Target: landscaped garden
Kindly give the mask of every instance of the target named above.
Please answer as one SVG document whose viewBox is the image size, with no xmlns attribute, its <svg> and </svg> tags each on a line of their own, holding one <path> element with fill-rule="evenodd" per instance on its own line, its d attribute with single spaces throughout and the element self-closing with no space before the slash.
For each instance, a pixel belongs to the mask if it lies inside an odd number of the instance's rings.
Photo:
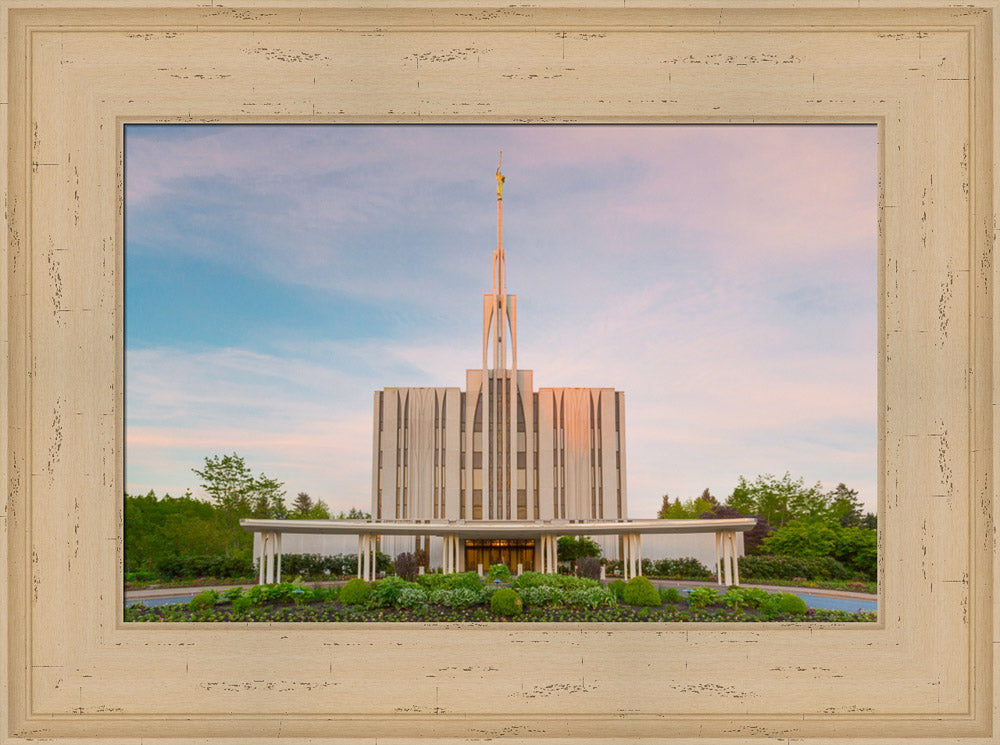
<svg viewBox="0 0 1000 745">
<path fill-rule="evenodd" d="M 875 622 L 876 613 L 808 609 L 804 601 L 793 594 L 770 593 L 758 588 L 731 587 L 722 592 L 710 587 L 697 587 L 685 593 L 674 587 L 656 587 L 645 577 L 635 577 L 628 582 L 616 579 L 608 584 L 585 577 L 526 572 L 513 579 L 506 567 L 497 564 L 484 579 L 473 572 L 457 574 L 423 574 L 410 581 L 395 574 L 371 583 L 355 578 L 338 587 L 309 586 L 299 578 L 292 582 L 255 586 L 245 591 L 237 586 L 225 591 L 205 590 L 188 603 L 148 607 L 140 603 L 125 608 L 124 620 L 138 622 L 188 621 L 195 622 L 702 622 L 808 621 L 813 622 Z"/>
</svg>

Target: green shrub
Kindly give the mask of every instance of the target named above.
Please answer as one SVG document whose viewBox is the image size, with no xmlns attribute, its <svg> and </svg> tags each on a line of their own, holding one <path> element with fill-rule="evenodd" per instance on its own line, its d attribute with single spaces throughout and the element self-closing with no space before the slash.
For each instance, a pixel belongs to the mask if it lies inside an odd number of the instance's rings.
<svg viewBox="0 0 1000 745">
<path fill-rule="evenodd" d="M 596 587 L 584 587 L 567 590 L 565 596 L 567 605 L 583 607 L 594 609 L 601 607 L 609 607 L 617 605 L 617 600 L 610 590 L 602 586 Z"/>
<path fill-rule="evenodd" d="M 552 576 L 544 574 L 540 572 L 532 571 L 526 571 L 513 580 L 514 587 L 522 588 L 542 585 L 547 584 L 546 578 Z"/>
<path fill-rule="evenodd" d="M 425 573 L 416 577 L 416 582 L 430 592 L 447 587 L 447 577 L 450 576 L 439 573 Z"/>
<path fill-rule="evenodd" d="M 777 606 L 777 610 L 782 614 L 797 615 L 805 614 L 807 610 L 807 606 L 805 602 L 801 597 L 791 594 L 780 594 Z"/>
<path fill-rule="evenodd" d="M 709 587 L 698 587 L 689 591 L 688 596 L 689 603 L 692 609 L 699 609 L 707 607 L 718 600 L 718 594 L 715 588 Z"/>
<path fill-rule="evenodd" d="M 801 578 L 816 580 L 837 579 L 851 579 L 851 573 L 843 564 L 830 556 L 816 557 L 801 557 L 778 555 L 757 555 L 739 557 L 739 573 L 742 581 L 775 579 L 790 580 Z"/>
<path fill-rule="evenodd" d="M 421 606 L 427 603 L 428 595 L 424 589 L 418 586 L 408 586 L 400 589 L 395 601 L 394 605 L 399 608 L 413 608 Z"/>
<path fill-rule="evenodd" d="M 213 590 L 205 590 L 192 598 L 188 604 L 189 609 L 194 611 L 206 609 L 214 607 L 221 597 L 217 591 Z"/>
<path fill-rule="evenodd" d="M 234 612 L 239 613 L 244 613 L 248 611 L 253 604 L 252 599 L 245 595 L 232 599 L 232 607 Z"/>
<path fill-rule="evenodd" d="M 398 607 L 403 590 L 409 588 L 417 589 L 426 597 L 425 591 L 415 582 L 409 582 L 397 576 L 390 576 L 371 585 L 371 592 L 368 598 L 368 605 L 375 607 L 385 607 L 394 606 Z"/>
<path fill-rule="evenodd" d="M 682 598 L 682 594 L 677 587 L 659 587 L 658 591 L 661 597 L 662 602 L 673 604 L 678 603 Z M 625 586 L 623 582 L 621 586 Z"/>
<path fill-rule="evenodd" d="M 714 575 L 694 557 L 683 557 L 681 558 L 665 558 L 653 562 L 650 574 L 669 578 L 699 580 L 708 579 Z"/>
<path fill-rule="evenodd" d="M 450 589 L 461 587 L 478 591 L 483 584 L 477 573 L 472 571 L 468 572 L 447 575 L 443 575 L 444 579 L 441 586 Z"/>
<path fill-rule="evenodd" d="M 624 589 L 623 594 L 623 599 L 626 604 L 641 606 L 657 606 L 661 605 L 661 601 L 659 593 L 649 580 L 643 576 L 636 576 L 629 580 Z"/>
<path fill-rule="evenodd" d="M 479 590 L 475 590 L 465 587 L 457 587 L 455 588 L 442 588 L 435 590 L 430 593 L 428 601 L 433 604 L 455 608 L 468 607 L 479 604 L 483 599 Z"/>
<path fill-rule="evenodd" d="M 626 584 L 622 579 L 616 579 L 609 584 L 608 588 L 615 596 L 618 601 L 624 601 L 624 591 Z"/>
<path fill-rule="evenodd" d="M 156 565 L 156 572 L 159 577 L 170 579 L 189 579 L 207 577 L 221 578 L 238 577 L 253 577 L 254 571 L 249 555 L 242 552 L 231 557 L 223 556 L 171 556 L 160 559 Z"/>
<path fill-rule="evenodd" d="M 367 582 L 359 578 L 352 578 L 340 588 L 338 599 L 341 603 L 349 605 L 360 605 L 366 603 L 371 593 L 371 589 Z"/>
<path fill-rule="evenodd" d="M 566 592 L 561 588 L 551 585 L 536 585 L 520 588 L 517 591 L 525 605 L 533 607 L 558 606 L 566 603 Z"/>
<path fill-rule="evenodd" d="M 737 611 L 742 607 L 747 607 L 750 602 L 750 598 L 746 590 L 732 585 L 721 598 L 722 602 L 733 611 Z"/>
<path fill-rule="evenodd" d="M 235 600 L 240 597 L 243 593 L 243 588 L 238 586 L 227 589 L 223 592 L 222 597 L 231 602 Z"/>
<path fill-rule="evenodd" d="M 510 569 L 505 565 L 501 564 L 495 564 L 490 566 L 486 578 L 488 582 L 500 581 L 501 582 L 509 582 L 511 579 Z"/>
<path fill-rule="evenodd" d="M 520 614 L 523 609 L 523 601 L 516 591 L 510 588 L 502 588 L 494 592 L 490 600 L 490 607 L 493 614 L 504 616 L 514 616 Z"/>
</svg>

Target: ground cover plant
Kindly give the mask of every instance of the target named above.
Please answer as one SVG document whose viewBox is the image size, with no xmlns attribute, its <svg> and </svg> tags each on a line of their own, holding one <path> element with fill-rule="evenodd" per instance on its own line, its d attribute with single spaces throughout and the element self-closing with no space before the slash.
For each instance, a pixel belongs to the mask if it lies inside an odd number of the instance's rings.
<svg viewBox="0 0 1000 745">
<path fill-rule="evenodd" d="M 254 622 L 462 622 L 607 622 L 780 621 L 875 622 L 876 614 L 808 609 L 800 597 L 784 593 L 770 593 L 759 588 L 730 587 L 723 593 L 711 587 L 696 588 L 685 594 L 673 587 L 656 587 L 645 577 L 635 577 L 627 583 L 617 580 L 607 585 L 589 578 L 527 572 L 509 582 L 487 582 L 471 572 L 451 575 L 421 575 L 413 582 L 394 575 L 371 583 L 355 578 L 340 587 L 311 587 L 299 578 L 292 582 L 255 586 L 246 591 L 238 587 L 221 592 L 206 590 L 186 604 L 155 606 L 135 605 L 125 608 L 124 620 L 135 622 Z"/>
</svg>

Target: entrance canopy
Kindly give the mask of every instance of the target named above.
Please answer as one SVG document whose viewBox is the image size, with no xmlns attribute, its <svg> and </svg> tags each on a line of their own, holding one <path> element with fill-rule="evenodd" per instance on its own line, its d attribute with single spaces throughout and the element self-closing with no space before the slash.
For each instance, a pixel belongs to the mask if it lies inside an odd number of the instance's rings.
<svg viewBox="0 0 1000 745">
<path fill-rule="evenodd" d="M 621 535 L 634 534 L 747 532 L 757 524 L 755 518 L 729 518 L 725 519 L 687 519 L 669 520 L 663 519 L 612 521 L 420 521 L 328 520 L 304 520 L 242 519 L 239 524 L 248 532 L 293 533 L 400 535 L 431 535 L 435 536 L 456 535 L 463 538 L 536 538 L 553 535 Z"/>
<path fill-rule="evenodd" d="M 506 539 L 519 542 L 535 541 L 538 548 L 542 572 L 557 572 L 556 537 L 564 535 L 617 535 L 622 537 L 624 579 L 641 574 L 641 536 L 645 534 L 681 533 L 714 533 L 716 538 L 716 566 L 719 584 L 739 584 L 735 534 L 751 530 L 757 524 L 754 518 L 596 521 L 422 521 L 243 519 L 240 524 L 246 531 L 261 533 L 262 550 L 259 582 L 281 581 L 281 536 L 286 533 L 305 534 L 345 534 L 358 536 L 358 576 L 367 580 L 374 580 L 376 538 L 381 535 L 441 536 L 445 545 L 445 574 L 460 570 L 459 549 L 463 542 Z"/>
</svg>

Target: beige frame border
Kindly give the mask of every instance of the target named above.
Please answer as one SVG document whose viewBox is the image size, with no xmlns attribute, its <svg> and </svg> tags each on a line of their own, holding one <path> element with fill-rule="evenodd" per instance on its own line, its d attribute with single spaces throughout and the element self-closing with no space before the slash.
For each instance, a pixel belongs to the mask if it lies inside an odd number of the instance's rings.
<svg viewBox="0 0 1000 745">
<path fill-rule="evenodd" d="M 0 0 L 6 88 L 0 107 L 4 132 L 6 241 L 0 287 L 6 396 L 0 422 L 7 443 L 0 458 L 9 493 L 1 517 L 5 579 L 0 632 L 5 687 L 0 715 L 1 741 L 213 742 L 287 738 L 447 741 L 470 738 L 560 741 L 565 738 L 736 741 L 778 740 L 995 743 L 997 642 L 993 513 L 994 281 L 997 6 L 996 0 L 952 8 L 933 2 L 828 3 L 748 9 L 735 0 L 677 8 L 573 3 L 531 8 L 421 2 L 396 10 L 340 4 L 247 2 L 239 9 L 176 4 L 155 11 L 92 0 L 67 6 Z M 880 478 L 881 622 L 876 625 L 549 627 L 522 625 L 337 628 L 288 625 L 150 627 L 120 623 L 121 540 L 121 268 L 119 139 L 123 121 L 261 120 L 379 121 L 866 121 L 880 124 Z"/>
</svg>

